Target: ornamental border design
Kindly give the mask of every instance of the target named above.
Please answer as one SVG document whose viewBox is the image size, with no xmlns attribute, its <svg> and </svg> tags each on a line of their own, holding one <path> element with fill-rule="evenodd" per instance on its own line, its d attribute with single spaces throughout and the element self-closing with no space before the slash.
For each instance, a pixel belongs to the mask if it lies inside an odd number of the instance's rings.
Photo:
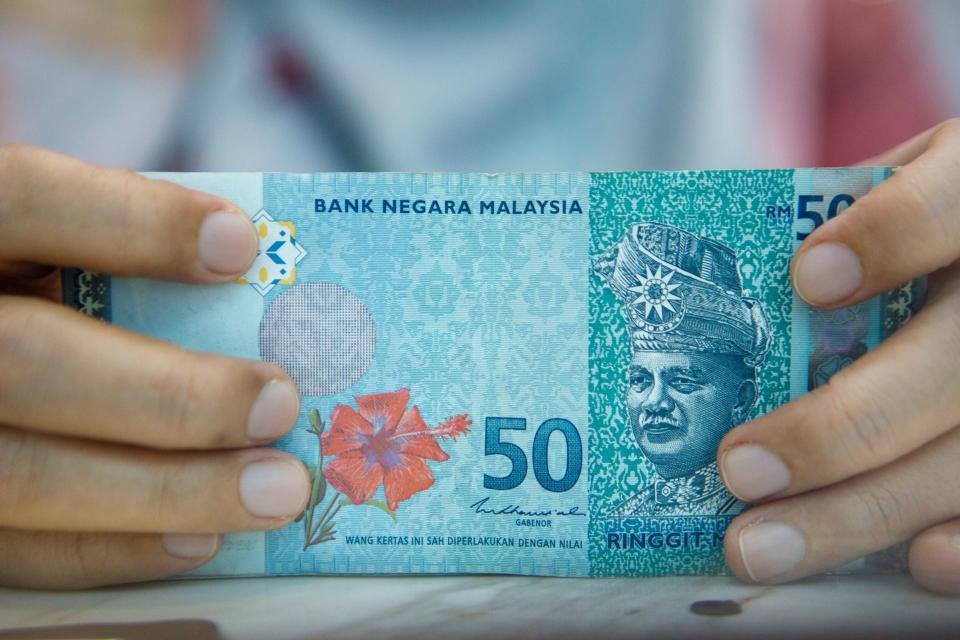
<svg viewBox="0 0 960 640">
<path fill-rule="evenodd" d="M 108 276 L 78 269 L 62 269 L 61 274 L 62 299 L 65 304 L 76 309 L 85 315 L 108 322 L 112 319 L 112 313 L 110 290 L 110 277 Z"/>
</svg>

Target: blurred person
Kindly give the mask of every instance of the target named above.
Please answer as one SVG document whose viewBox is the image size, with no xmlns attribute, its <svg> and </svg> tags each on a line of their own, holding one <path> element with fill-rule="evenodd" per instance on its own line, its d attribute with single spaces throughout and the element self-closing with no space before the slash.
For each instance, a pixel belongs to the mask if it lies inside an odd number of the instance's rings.
<svg viewBox="0 0 960 640">
<path fill-rule="evenodd" d="M 822 309 L 853 304 L 920 274 L 933 273 L 928 306 L 907 328 L 813 393 L 730 432 L 719 445 L 718 468 L 732 495 L 758 506 L 736 518 L 726 536 L 727 561 L 737 576 L 752 582 L 782 582 L 830 568 L 854 548 L 866 552 L 911 539 L 910 569 L 921 584 L 946 593 L 960 592 L 960 487 L 953 469 L 960 444 L 960 347 L 955 318 L 960 305 L 960 189 L 960 125 L 946 119 L 960 104 L 960 45 L 954 36 L 960 6 L 950 2 L 750 1 L 556 2 L 164 2 L 149 0 L 75 3 L 0 1 L 0 142 L 36 145 L 0 147 L 0 259 L 4 276 L 0 313 L 0 480 L 0 582 L 41 587 L 76 587 L 151 579 L 192 569 L 216 554 L 222 532 L 284 526 L 303 508 L 308 490 L 305 468 L 285 453 L 261 447 L 290 429 L 298 413 L 297 395 L 285 373 L 269 364 L 189 353 L 86 320 L 41 298 L 56 298 L 56 273 L 40 265 L 76 265 L 106 272 L 205 283 L 227 282 L 246 270 L 256 248 L 253 231 L 241 210 L 219 198 L 85 162 L 144 170 L 370 171 L 375 170 L 613 170 L 841 165 L 863 159 L 904 168 L 806 240 L 792 264 L 797 294 Z M 77 486 L 88 490 L 83 514 L 61 497 Z M 71 383 L 79 376 L 103 392 L 80 395 Z M 126 514 L 127 532 L 114 527 L 119 508 Z"/>
</svg>

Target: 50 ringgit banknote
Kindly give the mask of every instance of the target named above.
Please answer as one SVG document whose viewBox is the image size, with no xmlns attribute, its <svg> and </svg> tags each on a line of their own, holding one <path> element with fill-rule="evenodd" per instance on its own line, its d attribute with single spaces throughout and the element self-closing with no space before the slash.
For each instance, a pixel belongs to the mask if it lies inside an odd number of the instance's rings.
<svg viewBox="0 0 960 640">
<path fill-rule="evenodd" d="M 718 442 L 731 427 L 794 399 L 826 381 L 909 319 L 923 301 L 922 280 L 853 307 L 833 312 L 814 311 L 794 295 L 789 280 L 789 260 L 807 233 L 841 212 L 890 174 L 887 168 L 797 170 L 515 174 L 151 174 L 228 198 L 249 212 L 260 238 L 258 257 L 246 275 L 233 284 L 203 287 L 73 272 L 64 275 L 64 300 L 91 315 L 188 348 L 271 361 L 289 372 L 302 393 L 302 413 L 294 430 L 275 445 L 306 462 L 313 477 L 311 500 L 297 521 L 281 530 L 228 535 L 220 555 L 196 575 L 495 573 L 570 576 L 693 574 L 723 572 L 722 537 L 729 522 L 747 506 L 728 493 L 718 475 L 715 457 Z"/>
</svg>

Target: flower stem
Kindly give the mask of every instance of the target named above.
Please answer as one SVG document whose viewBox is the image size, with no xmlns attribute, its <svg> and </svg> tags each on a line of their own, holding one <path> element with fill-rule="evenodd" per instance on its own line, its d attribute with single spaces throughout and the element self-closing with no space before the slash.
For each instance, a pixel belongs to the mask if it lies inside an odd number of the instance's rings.
<svg viewBox="0 0 960 640">
<path fill-rule="evenodd" d="M 304 519 L 304 545 L 303 550 L 306 550 L 309 545 L 310 532 L 312 528 L 315 512 L 316 504 L 308 504 L 307 513 L 306 517 Z"/>
<path fill-rule="evenodd" d="M 331 522 L 338 512 L 341 506 L 339 503 L 341 495 L 339 491 L 334 494 L 332 499 L 327 505 L 315 527 L 311 526 L 307 531 L 305 538 L 305 548 L 314 544 L 320 543 L 311 539 L 321 531 L 327 523 Z M 313 515 L 312 513 L 310 518 L 312 526 Z"/>
<path fill-rule="evenodd" d="M 323 457 L 322 436 L 326 425 L 315 408 L 307 413 L 311 427 L 307 430 L 316 436 L 318 441 L 317 464 L 313 472 L 310 498 L 304 516 L 304 551 L 312 544 L 311 539 L 314 534 L 314 521 L 316 514 L 316 510 L 325 495 L 327 486 L 323 473 Z"/>
</svg>

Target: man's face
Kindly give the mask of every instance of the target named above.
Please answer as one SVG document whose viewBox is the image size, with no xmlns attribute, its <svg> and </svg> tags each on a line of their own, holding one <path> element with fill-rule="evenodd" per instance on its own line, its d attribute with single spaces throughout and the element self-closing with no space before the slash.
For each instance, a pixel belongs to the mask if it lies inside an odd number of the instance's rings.
<svg viewBox="0 0 960 640">
<path fill-rule="evenodd" d="M 744 375 L 744 369 L 735 356 L 635 351 L 628 372 L 628 389 L 626 399 L 630 423 L 635 437 L 642 451 L 664 477 L 676 477 L 688 475 L 711 462 L 715 456 L 717 447 L 724 434 L 736 424 L 746 419 L 756 397 L 756 384 Z"/>
</svg>

